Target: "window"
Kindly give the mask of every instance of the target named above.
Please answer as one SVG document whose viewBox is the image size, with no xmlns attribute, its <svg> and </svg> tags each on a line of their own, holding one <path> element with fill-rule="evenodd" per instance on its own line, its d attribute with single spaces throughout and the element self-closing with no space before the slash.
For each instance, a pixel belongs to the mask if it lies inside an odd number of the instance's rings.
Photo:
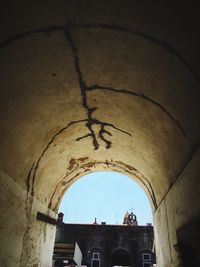
<svg viewBox="0 0 200 267">
<path fill-rule="evenodd" d="M 93 257 L 91 258 L 95 259 L 99 259 L 100 257 L 99 253 L 93 253 Z"/>
<path fill-rule="evenodd" d="M 92 263 L 92 267 L 100 267 L 100 260 L 94 260 L 93 258 Z"/>
<path fill-rule="evenodd" d="M 151 259 L 151 255 L 148 253 L 143 253 L 143 255 L 142 259 L 145 261 L 150 261 Z"/>
<path fill-rule="evenodd" d="M 142 259 L 143 263 L 142 261 L 142 267 L 151 267 L 152 266 L 151 261 L 151 254 L 149 253 L 143 253 L 142 255 Z"/>
<path fill-rule="evenodd" d="M 100 253 L 94 252 L 93 251 L 91 262 L 91 267 L 100 267 Z"/>
</svg>

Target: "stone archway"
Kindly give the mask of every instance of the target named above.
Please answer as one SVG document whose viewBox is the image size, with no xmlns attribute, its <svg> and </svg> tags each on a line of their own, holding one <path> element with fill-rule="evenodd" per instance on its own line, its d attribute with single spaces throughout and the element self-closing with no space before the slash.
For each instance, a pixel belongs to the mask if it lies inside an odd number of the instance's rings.
<svg viewBox="0 0 200 267">
<path fill-rule="evenodd" d="M 62 193 L 82 174 L 97 170 L 110 170 L 125 173 L 137 181 L 143 188 L 149 197 L 154 215 L 155 231 L 158 262 L 160 266 L 177 266 L 180 260 L 177 251 L 177 230 L 199 216 L 199 176 L 200 112 L 199 105 L 200 93 L 199 89 L 198 30 L 196 26 L 199 19 L 197 8 L 181 5 L 182 13 L 177 1 L 163 9 L 163 3 L 141 4 L 128 0 L 124 7 L 124 1 L 88 1 L 84 4 L 80 1 L 43 1 L 43 5 L 37 1 L 23 1 L 19 3 L 3 4 L 1 10 L 0 68 L 1 80 L 1 149 L 0 153 L 1 185 L 1 228 L 2 248 L 0 258 L 4 266 L 49 266 L 53 245 L 55 230 L 54 226 L 37 220 L 38 211 L 54 218 Z M 186 21 L 188 14 L 193 18 Z"/>
</svg>

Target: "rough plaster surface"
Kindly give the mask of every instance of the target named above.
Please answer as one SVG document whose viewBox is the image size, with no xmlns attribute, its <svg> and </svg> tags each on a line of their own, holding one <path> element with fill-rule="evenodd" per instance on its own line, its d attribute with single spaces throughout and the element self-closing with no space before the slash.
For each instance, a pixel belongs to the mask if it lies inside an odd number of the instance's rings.
<svg viewBox="0 0 200 267">
<path fill-rule="evenodd" d="M 166 196 L 166 197 L 162 202 L 157 210 L 154 215 L 155 229 L 155 236 L 158 244 L 157 248 L 157 252 L 159 261 L 158 262 L 159 266 L 180 266 L 180 256 L 174 247 L 177 243 L 177 229 L 178 229 L 184 226 L 189 222 L 192 221 L 198 217 L 200 213 L 199 208 L 200 185 L 199 184 L 199 173 L 198 169 L 200 157 L 199 150 L 193 159 L 184 171 L 180 176 L 176 183 L 171 189 Z"/>
<path fill-rule="evenodd" d="M 195 196 L 199 196 L 198 171 L 194 164 L 195 172 L 184 172 L 198 148 L 200 140 L 199 78 L 198 25 L 197 9 L 183 6 L 181 12 L 178 3 L 169 4 L 123 1 L 84 1 L 52 1 L 23 1 L 8 7 L 5 3 L 1 9 L 0 37 L 1 111 L 0 116 L 1 124 L 0 139 L 1 137 L 0 165 L 3 175 L 3 184 L 8 189 L 2 191 L 1 197 L 6 203 L 2 208 L 2 222 L 7 217 L 8 227 L 3 229 L 2 235 L 6 241 L 8 230 L 14 228 L 14 217 L 22 227 L 20 231 L 11 235 L 13 247 L 17 240 L 21 240 L 17 250 L 5 248 L 2 257 L 2 262 L 10 260 L 8 266 L 21 262 L 21 266 L 35 265 L 48 266 L 52 242 L 46 250 L 40 250 L 41 227 L 35 216 L 40 209 L 45 213 L 57 210 L 61 198 L 66 189 L 83 174 L 99 170 L 109 170 L 118 171 L 128 175 L 140 184 L 149 198 L 155 217 L 157 245 L 160 241 L 164 245 L 158 250 L 158 261 L 160 266 L 177 266 L 178 260 L 172 248 L 175 236 L 176 229 L 190 218 L 190 207 L 194 198 L 185 198 L 188 187 Z M 177 201 L 177 211 L 171 208 L 177 193 L 181 199 Z M 53 240 L 53 230 L 49 226 L 50 239 Z M 200 211 L 195 208 L 191 213 L 195 216 Z M 190 21 L 185 19 L 186 15 L 191 17 Z M 30 247 L 34 248 L 30 254 Z M 8 259 L 6 253 L 10 255 Z"/>
<path fill-rule="evenodd" d="M 53 253 L 53 244 L 55 237 L 55 226 L 50 226 L 42 222 L 36 221 L 36 215 L 38 211 L 47 214 L 52 217 L 55 217 L 55 213 L 49 210 L 36 199 L 34 198 L 30 199 L 27 195 L 27 191 L 23 190 L 20 186 L 9 177 L 2 172 L 0 174 L 1 187 L 0 196 L 1 205 L 0 210 L 0 231 L 1 235 L 0 256 L 2 266 L 10 267 L 19 266 L 40 266 L 40 262 L 44 266 L 51 266 L 51 259 L 45 255 Z"/>
<path fill-rule="evenodd" d="M 22 249 L 23 233 L 24 235 L 26 221 L 25 214 L 25 210 L 26 192 L 23 191 L 17 183 L 13 182 L 13 180 L 8 176 L 2 172 L 0 174 L 0 180 L 1 184 L 0 191 L 0 200 L 1 204 L 0 209 L 0 237 L 1 235 L 0 252 L 1 264 L 4 266 L 15 266 L 15 264 L 20 267 L 20 257 Z M 21 216 L 18 215 L 21 213 Z"/>
</svg>

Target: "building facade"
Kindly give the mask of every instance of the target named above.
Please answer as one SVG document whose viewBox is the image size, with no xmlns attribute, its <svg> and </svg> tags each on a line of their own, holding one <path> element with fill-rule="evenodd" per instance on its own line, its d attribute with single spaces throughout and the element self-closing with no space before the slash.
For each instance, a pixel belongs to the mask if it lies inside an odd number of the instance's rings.
<svg viewBox="0 0 200 267">
<path fill-rule="evenodd" d="M 56 242 L 66 243 L 67 242 L 77 242 L 81 250 L 83 258 L 82 265 L 86 265 L 90 267 L 102 267 L 117 266 L 148 267 L 152 266 L 155 261 L 155 257 L 153 251 L 154 236 L 153 232 L 153 228 L 151 225 L 145 226 L 138 226 L 137 223 L 136 216 L 132 214 L 126 214 L 125 216 L 123 225 L 108 225 L 105 223 L 97 224 L 96 219 L 93 224 L 69 224 L 63 223 L 62 218 L 63 214 L 59 214 L 56 237 Z"/>
</svg>

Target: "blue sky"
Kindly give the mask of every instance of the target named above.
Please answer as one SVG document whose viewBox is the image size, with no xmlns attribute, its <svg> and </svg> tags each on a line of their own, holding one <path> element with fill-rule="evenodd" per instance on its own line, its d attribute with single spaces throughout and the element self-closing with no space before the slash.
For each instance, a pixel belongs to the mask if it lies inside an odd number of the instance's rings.
<svg viewBox="0 0 200 267">
<path fill-rule="evenodd" d="M 108 224 L 122 224 L 124 215 L 126 211 L 130 212 L 132 211 L 136 214 L 139 225 L 146 225 L 146 223 L 152 223 L 152 214 L 150 204 L 148 199 L 142 188 L 136 183 L 128 177 L 115 172 L 96 172 L 89 174 L 82 177 L 71 186 L 65 193 L 62 199 L 59 210 L 64 213 L 64 222 L 69 223 L 93 223 L 96 216 L 98 223 L 105 222 Z"/>
</svg>

